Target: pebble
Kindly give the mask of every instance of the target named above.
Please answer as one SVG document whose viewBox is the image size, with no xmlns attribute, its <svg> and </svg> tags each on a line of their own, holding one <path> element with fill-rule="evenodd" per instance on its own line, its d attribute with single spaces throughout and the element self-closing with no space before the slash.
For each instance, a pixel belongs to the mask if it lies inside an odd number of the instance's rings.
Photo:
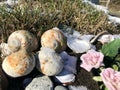
<svg viewBox="0 0 120 90">
<path fill-rule="evenodd" d="M 54 90 L 69 90 L 67 88 L 59 85 L 60 86 L 56 86 Z"/>
<path fill-rule="evenodd" d="M 35 78 L 34 78 L 30 84 L 24 89 L 26 90 L 53 90 L 53 84 L 49 77 L 47 76 L 39 76 Z"/>
</svg>

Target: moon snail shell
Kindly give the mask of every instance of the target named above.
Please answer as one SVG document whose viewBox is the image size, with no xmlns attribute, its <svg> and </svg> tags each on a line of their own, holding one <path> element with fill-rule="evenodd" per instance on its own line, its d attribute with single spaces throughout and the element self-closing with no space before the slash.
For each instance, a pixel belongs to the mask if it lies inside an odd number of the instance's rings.
<svg viewBox="0 0 120 90">
<path fill-rule="evenodd" d="M 45 31 L 41 37 L 41 43 L 42 47 L 47 47 L 53 49 L 58 53 L 60 53 L 66 49 L 66 38 L 62 32 L 60 30 L 56 29 L 52 28 L 54 29 L 47 30 L 46 33 Z"/>
<path fill-rule="evenodd" d="M 11 50 L 14 52 L 15 52 L 23 48 L 25 48 L 27 50 L 31 51 L 31 52 L 37 49 L 38 45 L 38 42 L 36 37 L 31 33 L 25 30 L 19 30 L 14 32 L 9 36 L 8 41 L 8 46 L 10 49 Z"/>
</svg>

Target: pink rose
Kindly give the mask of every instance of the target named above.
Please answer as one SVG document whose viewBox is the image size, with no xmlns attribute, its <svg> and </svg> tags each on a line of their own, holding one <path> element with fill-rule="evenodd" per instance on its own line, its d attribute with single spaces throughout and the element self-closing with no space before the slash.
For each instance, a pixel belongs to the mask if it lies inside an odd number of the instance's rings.
<svg viewBox="0 0 120 90">
<path fill-rule="evenodd" d="M 108 89 L 109 90 L 120 90 L 120 72 L 116 71 L 115 71 L 111 68 L 106 68 L 108 69 L 104 69 L 101 73 L 102 74 L 100 74 L 104 83 Z"/>
<path fill-rule="evenodd" d="M 90 72 L 92 68 L 98 68 L 103 65 L 103 61 L 104 55 L 100 52 L 98 52 L 94 50 L 90 50 L 85 54 L 84 54 L 79 58 L 83 61 L 82 62 L 80 66 L 89 72 Z"/>
</svg>

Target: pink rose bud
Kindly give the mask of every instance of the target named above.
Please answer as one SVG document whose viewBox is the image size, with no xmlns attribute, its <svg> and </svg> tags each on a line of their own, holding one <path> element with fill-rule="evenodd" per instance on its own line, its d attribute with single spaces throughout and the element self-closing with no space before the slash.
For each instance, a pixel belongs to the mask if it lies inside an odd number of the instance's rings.
<svg viewBox="0 0 120 90">
<path fill-rule="evenodd" d="M 109 90 L 120 90 L 120 72 L 116 71 L 115 71 L 111 68 L 107 68 L 103 70 L 100 75 L 101 75 L 101 77 L 105 85 L 108 89 Z"/>
<path fill-rule="evenodd" d="M 103 61 L 104 55 L 100 52 L 98 52 L 94 50 L 90 50 L 85 54 L 84 54 L 79 58 L 83 61 L 82 62 L 80 66 L 89 72 L 90 72 L 92 68 L 96 68 L 96 69 L 103 65 Z"/>
</svg>

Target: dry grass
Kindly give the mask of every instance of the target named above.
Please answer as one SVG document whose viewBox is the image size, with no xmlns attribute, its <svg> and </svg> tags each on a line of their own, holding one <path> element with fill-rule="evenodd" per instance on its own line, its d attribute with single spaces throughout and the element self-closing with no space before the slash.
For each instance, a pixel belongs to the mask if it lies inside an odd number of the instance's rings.
<svg viewBox="0 0 120 90">
<path fill-rule="evenodd" d="M 81 2 L 81 0 L 59 0 L 37 0 L 33 2 L 27 2 L 27 4 L 18 5 L 13 8 L 13 9 L 8 11 L 6 7 L 7 6 L 0 7 L 0 33 L 2 37 L 0 38 L 4 38 L 3 41 L 6 41 L 10 33 L 14 32 L 12 31 L 23 29 L 28 30 L 36 34 L 40 31 L 44 32 L 44 31 L 56 26 L 65 25 L 69 26 L 77 30 L 81 33 L 90 34 L 95 34 L 100 32 L 104 30 L 109 30 L 113 32 L 117 32 L 112 25 L 108 24 L 106 15 L 104 13 L 100 12 L 97 11 L 90 6 Z"/>
<path fill-rule="evenodd" d="M 16 6 L 12 9 L 8 9 L 7 6 L 0 6 L 0 43 L 3 42 L 7 42 L 8 36 L 13 32 L 16 30 L 18 30 L 22 29 L 27 30 L 37 35 L 40 30 L 43 34 L 43 32 L 49 29 L 57 26 L 61 28 L 62 28 L 65 26 L 63 25 L 68 26 L 78 31 L 83 34 L 96 34 L 102 31 L 108 30 L 110 33 L 116 33 L 120 32 L 119 29 L 115 29 L 117 28 L 107 22 L 107 17 L 103 12 L 99 12 L 90 6 L 84 3 L 83 4 L 81 0 L 59 0 L 31 0 L 29 3 L 29 0 L 23 0 L 27 2 L 23 4 L 23 3 Z"/>
</svg>

